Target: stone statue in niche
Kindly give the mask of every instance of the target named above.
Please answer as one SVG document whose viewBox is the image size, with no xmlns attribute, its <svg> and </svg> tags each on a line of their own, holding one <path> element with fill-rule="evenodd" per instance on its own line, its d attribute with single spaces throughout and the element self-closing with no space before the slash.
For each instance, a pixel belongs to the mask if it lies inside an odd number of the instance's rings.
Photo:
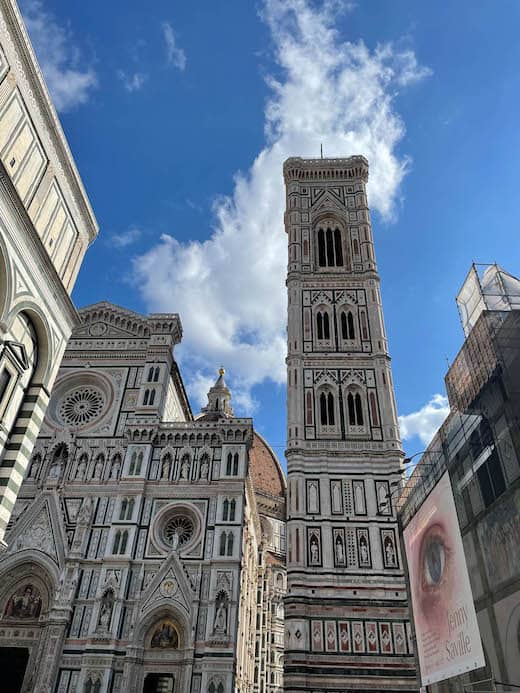
<svg viewBox="0 0 520 693">
<path fill-rule="evenodd" d="M 368 565 L 370 562 L 368 548 L 368 544 L 367 540 L 365 536 L 361 536 L 359 542 L 359 549 L 360 565 Z"/>
<path fill-rule="evenodd" d="M 170 474 L 171 467 L 171 463 L 170 456 L 166 455 L 163 460 L 162 462 L 161 469 L 161 479 L 168 479 Z"/>
<path fill-rule="evenodd" d="M 79 462 L 76 472 L 75 478 L 78 480 L 84 480 L 85 478 L 87 464 L 87 460 L 85 456 L 83 455 L 82 455 Z"/>
<path fill-rule="evenodd" d="M 387 566 L 396 566 L 396 557 L 394 545 L 392 540 L 390 536 L 387 536 L 384 541 L 384 547 L 386 562 Z"/>
<path fill-rule="evenodd" d="M 310 539 L 310 565 L 319 565 L 319 544 L 317 536 L 313 533 Z"/>
<path fill-rule="evenodd" d="M 182 459 L 181 464 L 181 478 L 184 479 L 189 479 L 190 463 L 189 458 L 186 454 Z"/>
<path fill-rule="evenodd" d="M 217 596 L 215 606 L 214 633 L 227 634 L 228 607 L 228 597 L 225 591 L 221 591 Z"/>
<path fill-rule="evenodd" d="M 355 495 L 355 507 L 357 513 L 362 514 L 365 512 L 364 497 L 362 485 L 361 483 L 355 483 L 354 493 Z"/>
<path fill-rule="evenodd" d="M 204 455 L 201 460 L 200 471 L 200 478 L 202 479 L 206 479 L 208 478 L 209 470 L 209 463 L 207 455 Z"/>
<path fill-rule="evenodd" d="M 334 512 L 341 512 L 341 492 L 339 483 L 334 483 L 332 490 L 332 503 Z"/>
<path fill-rule="evenodd" d="M 49 471 L 49 477 L 54 479 L 58 479 L 61 475 L 63 466 L 67 463 L 68 457 L 68 453 L 67 448 L 62 442 L 56 449 L 54 453 L 53 459 Z"/>
<path fill-rule="evenodd" d="M 114 594 L 112 590 L 107 590 L 102 597 L 98 621 L 98 630 L 105 631 L 109 630 L 113 608 L 115 599 Z"/>
<path fill-rule="evenodd" d="M 49 472 L 49 477 L 57 479 L 60 475 L 61 473 L 61 465 L 59 459 L 55 459 L 52 463 Z"/>
<path fill-rule="evenodd" d="M 97 479 L 101 479 L 103 468 L 103 464 L 104 460 L 100 455 L 97 459 L 95 466 L 94 472 L 94 476 L 93 478 Z"/>
<path fill-rule="evenodd" d="M 120 468 L 121 468 L 121 464 L 119 456 L 118 456 L 113 460 L 111 469 L 110 476 L 111 479 L 115 479 L 119 478 Z"/>
<path fill-rule="evenodd" d="M 311 482 L 308 487 L 309 505 L 309 513 L 319 513 L 318 495 L 318 491 L 316 482 Z"/>
<path fill-rule="evenodd" d="M 345 555 L 343 541 L 340 535 L 337 533 L 335 541 L 335 547 L 336 561 L 338 565 L 344 564 L 345 560 Z"/>
<path fill-rule="evenodd" d="M 40 455 L 36 455 L 33 459 L 31 464 L 29 476 L 31 478 L 36 478 L 38 475 L 41 463 L 41 459 Z"/>
</svg>

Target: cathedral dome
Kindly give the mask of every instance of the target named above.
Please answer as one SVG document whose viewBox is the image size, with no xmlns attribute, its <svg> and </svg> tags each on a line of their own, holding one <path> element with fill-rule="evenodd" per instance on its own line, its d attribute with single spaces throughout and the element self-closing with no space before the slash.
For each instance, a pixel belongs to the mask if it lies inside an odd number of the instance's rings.
<svg viewBox="0 0 520 693">
<path fill-rule="evenodd" d="M 285 496 L 286 485 L 285 476 L 280 464 L 274 452 L 265 440 L 258 432 L 254 431 L 252 446 L 249 453 L 249 468 L 253 484 L 255 491 L 281 497 Z"/>
</svg>

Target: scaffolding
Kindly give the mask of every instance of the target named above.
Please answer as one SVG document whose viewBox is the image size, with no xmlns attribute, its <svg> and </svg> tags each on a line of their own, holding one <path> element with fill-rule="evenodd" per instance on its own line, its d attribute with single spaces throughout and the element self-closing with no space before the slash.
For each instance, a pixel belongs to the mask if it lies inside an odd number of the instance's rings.
<svg viewBox="0 0 520 693">
<path fill-rule="evenodd" d="M 473 263 L 469 272 L 456 298 L 457 305 L 465 336 L 469 335 L 483 311 L 503 311 L 520 310 L 520 280 L 504 270 L 498 264 L 483 264 Z"/>
<path fill-rule="evenodd" d="M 462 412 L 472 411 L 472 407 L 483 387 L 496 375 L 506 370 L 514 373 L 513 362 L 518 359 L 518 347 L 520 335 L 520 280 L 506 272 L 497 265 L 479 265 L 473 264 L 456 299 L 462 324 L 466 337 L 465 341 L 447 374 L 445 380 L 450 405 Z"/>
</svg>

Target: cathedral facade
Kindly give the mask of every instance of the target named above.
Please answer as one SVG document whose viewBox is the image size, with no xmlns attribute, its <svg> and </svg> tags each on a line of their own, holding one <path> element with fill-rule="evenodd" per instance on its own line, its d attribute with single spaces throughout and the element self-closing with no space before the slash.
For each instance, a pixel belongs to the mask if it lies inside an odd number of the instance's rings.
<svg viewBox="0 0 520 693">
<path fill-rule="evenodd" d="M 285 602 L 285 692 L 308 690 L 319 693 L 349 690 L 378 692 L 416 689 L 413 647 L 393 491 L 402 484 L 402 455 L 391 370 L 367 198 L 368 163 L 362 155 L 343 159 L 288 159 L 283 166 L 286 189 L 285 227 L 288 238 L 287 466 L 288 470 L 287 532 L 288 536 L 288 592 Z"/>
<path fill-rule="evenodd" d="M 9 691 L 48 693 L 229 693 L 233 691 L 280 691 L 283 681 L 283 599 L 285 591 L 285 478 L 273 452 L 253 427 L 252 419 L 235 417 L 223 370 L 208 394 L 208 404 L 198 416 L 193 415 L 172 350 L 183 334 L 176 314 L 157 314 L 144 317 L 106 302 L 81 310 L 81 322 L 70 339 L 7 533 L 8 548 L 0 559 L 0 658 Z"/>
</svg>

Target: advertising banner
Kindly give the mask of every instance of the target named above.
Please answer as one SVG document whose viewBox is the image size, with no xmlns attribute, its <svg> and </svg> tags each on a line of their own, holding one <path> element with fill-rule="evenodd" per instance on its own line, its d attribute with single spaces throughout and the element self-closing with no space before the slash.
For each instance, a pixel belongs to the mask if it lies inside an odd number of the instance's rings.
<svg viewBox="0 0 520 693">
<path fill-rule="evenodd" d="M 403 532 L 408 564 L 412 601 L 422 685 L 424 686 L 482 667 L 485 663 L 459 526 L 449 476 L 446 472 Z"/>
</svg>

